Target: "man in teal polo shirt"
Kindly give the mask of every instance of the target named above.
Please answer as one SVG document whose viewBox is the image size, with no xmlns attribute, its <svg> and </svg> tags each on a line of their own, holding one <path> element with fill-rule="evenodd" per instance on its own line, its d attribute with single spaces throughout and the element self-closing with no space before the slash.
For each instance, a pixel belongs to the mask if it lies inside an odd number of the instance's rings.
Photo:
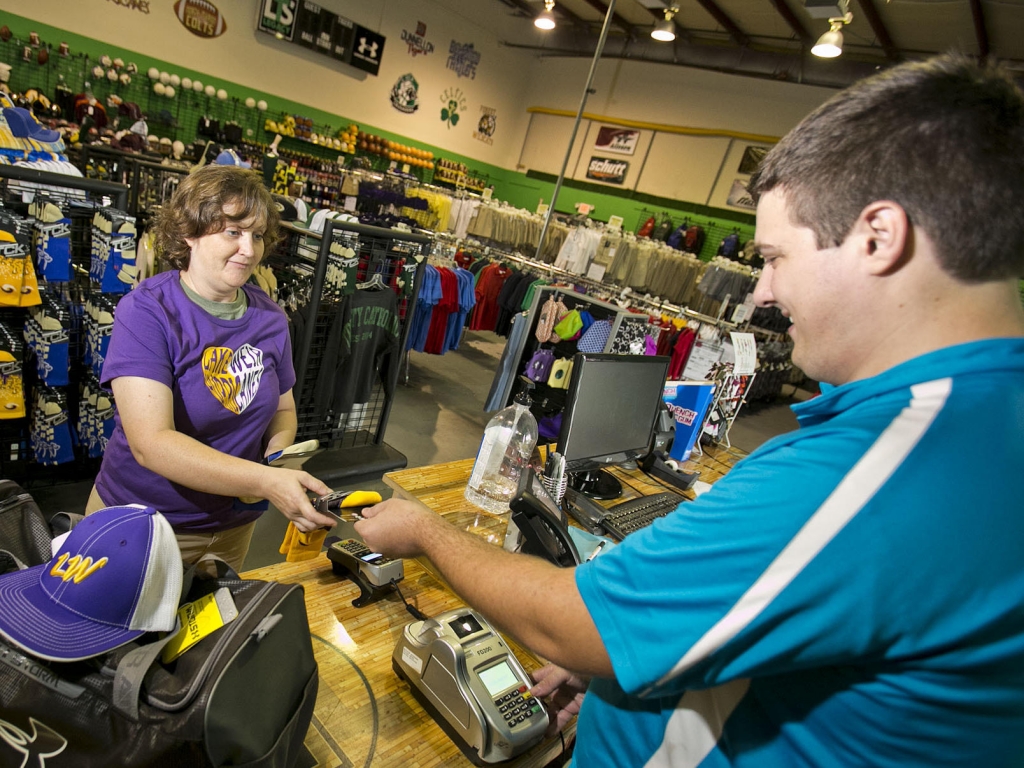
<svg viewBox="0 0 1024 768">
<path fill-rule="evenodd" d="M 794 407 L 801 429 L 763 445 L 702 496 L 573 571 L 498 551 L 415 504 L 392 500 L 372 509 L 357 527 L 372 548 L 393 556 L 427 555 L 464 599 L 558 668 L 543 669 L 535 694 L 550 695 L 562 722 L 580 705 L 575 763 L 590 766 L 1020 766 L 1024 756 L 1024 538 L 1020 474 L 1024 466 L 1024 320 L 1018 282 L 1024 271 L 1024 95 L 1006 74 L 955 56 L 895 67 L 845 90 L 810 115 L 769 153 L 749 185 L 758 204 L 756 240 L 765 265 L 754 297 L 790 317 L 794 363 L 822 384 L 822 396 Z"/>
</svg>

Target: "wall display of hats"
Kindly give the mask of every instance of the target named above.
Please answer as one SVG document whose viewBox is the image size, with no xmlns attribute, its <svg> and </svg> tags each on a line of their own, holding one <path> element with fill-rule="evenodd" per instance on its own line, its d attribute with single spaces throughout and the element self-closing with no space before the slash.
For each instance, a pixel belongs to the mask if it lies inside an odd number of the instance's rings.
<svg viewBox="0 0 1024 768">
<path fill-rule="evenodd" d="M 481 193 L 488 185 L 487 180 L 478 176 L 470 170 L 466 164 L 440 157 L 437 161 L 434 177 L 435 182 L 468 189 Z"/>
</svg>

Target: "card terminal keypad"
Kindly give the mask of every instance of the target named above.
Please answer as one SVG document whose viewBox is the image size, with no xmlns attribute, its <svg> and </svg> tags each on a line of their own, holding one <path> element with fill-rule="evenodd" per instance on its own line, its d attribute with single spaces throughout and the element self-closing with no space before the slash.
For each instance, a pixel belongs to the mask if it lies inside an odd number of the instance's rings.
<svg viewBox="0 0 1024 768">
<path fill-rule="evenodd" d="M 541 712 L 542 708 L 540 702 L 529 693 L 527 686 L 523 685 L 516 689 L 494 699 L 495 704 L 510 727 L 514 727 Z"/>
</svg>

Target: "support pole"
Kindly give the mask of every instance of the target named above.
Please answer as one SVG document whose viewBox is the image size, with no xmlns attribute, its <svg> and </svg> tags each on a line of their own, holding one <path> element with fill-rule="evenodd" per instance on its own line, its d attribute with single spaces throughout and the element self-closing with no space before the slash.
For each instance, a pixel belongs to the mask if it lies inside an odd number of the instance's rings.
<svg viewBox="0 0 1024 768">
<path fill-rule="evenodd" d="M 613 17 L 616 0 L 608 0 L 608 6 L 603 25 L 591 65 L 564 159 L 542 227 L 535 255 L 535 260 L 542 261 L 541 254 L 546 235 L 565 176 L 567 166 L 571 156 L 578 130 L 592 86 L 598 63 L 602 54 L 608 33 Z"/>
</svg>

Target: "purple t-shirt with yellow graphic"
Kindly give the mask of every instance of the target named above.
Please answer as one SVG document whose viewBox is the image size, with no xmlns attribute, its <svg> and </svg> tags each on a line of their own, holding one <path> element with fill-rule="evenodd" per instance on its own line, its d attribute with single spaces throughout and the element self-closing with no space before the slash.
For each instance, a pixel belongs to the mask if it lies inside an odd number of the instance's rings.
<svg viewBox="0 0 1024 768">
<path fill-rule="evenodd" d="M 249 306 L 238 320 L 217 319 L 190 300 L 181 288 L 177 270 L 147 278 L 119 302 L 101 380 L 104 386 L 117 377 L 133 376 L 156 380 L 172 389 L 175 429 L 229 455 L 255 461 L 262 459 L 264 434 L 276 412 L 280 397 L 294 386 L 295 376 L 285 313 L 258 287 L 244 286 Z M 143 503 L 163 513 L 177 532 L 213 532 L 245 524 L 259 517 L 259 511 L 237 509 L 235 498 L 193 491 L 140 466 L 133 457 L 118 414 L 95 485 L 105 504 Z"/>
</svg>

